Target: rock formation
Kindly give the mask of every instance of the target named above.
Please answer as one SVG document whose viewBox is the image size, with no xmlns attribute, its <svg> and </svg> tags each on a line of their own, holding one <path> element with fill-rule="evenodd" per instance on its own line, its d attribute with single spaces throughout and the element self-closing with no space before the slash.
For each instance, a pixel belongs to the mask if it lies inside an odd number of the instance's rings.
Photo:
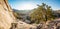
<svg viewBox="0 0 60 29">
<path fill-rule="evenodd" d="M 13 11 L 9 5 L 8 2 L 8 0 L 0 0 L 0 29 L 9 29 L 11 27 L 11 23 L 13 23 L 15 19 L 14 14 L 13 16 Z"/>
<path fill-rule="evenodd" d="M 17 26 L 17 29 L 26 29 L 35 28 L 36 26 L 31 25 L 24 22 L 20 21 L 17 22 L 17 21 L 14 15 L 12 14 L 14 14 L 12 9 L 11 8 L 8 3 L 8 0 L 0 0 L 0 29 L 16 29 Z"/>
</svg>

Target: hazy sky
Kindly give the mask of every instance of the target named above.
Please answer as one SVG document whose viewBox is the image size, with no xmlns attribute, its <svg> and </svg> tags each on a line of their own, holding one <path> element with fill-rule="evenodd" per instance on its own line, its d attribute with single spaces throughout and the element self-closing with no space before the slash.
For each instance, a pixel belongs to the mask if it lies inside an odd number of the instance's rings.
<svg viewBox="0 0 60 29">
<path fill-rule="evenodd" d="M 8 0 L 9 3 L 12 8 L 20 10 L 29 10 L 37 7 L 37 4 L 41 5 L 42 3 L 46 3 L 48 5 L 52 7 L 52 9 L 56 10 L 60 9 L 60 0 Z"/>
</svg>

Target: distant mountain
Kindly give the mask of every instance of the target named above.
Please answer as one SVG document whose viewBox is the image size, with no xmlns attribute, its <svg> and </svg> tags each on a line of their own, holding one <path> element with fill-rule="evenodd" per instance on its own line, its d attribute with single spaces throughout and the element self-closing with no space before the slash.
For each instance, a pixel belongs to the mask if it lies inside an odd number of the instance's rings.
<svg viewBox="0 0 60 29">
<path fill-rule="evenodd" d="M 14 12 L 18 13 L 22 13 L 27 14 L 28 12 L 28 14 L 33 10 L 21 10 L 13 9 Z"/>
<path fill-rule="evenodd" d="M 57 18 L 60 18 L 60 10 L 55 10 L 57 11 L 53 11 L 53 15 Z"/>
<path fill-rule="evenodd" d="M 19 19 L 27 23 L 31 23 L 31 21 L 29 20 L 30 18 L 29 18 L 29 14 L 32 10 L 17 10 L 17 9 L 13 9 L 13 11 L 19 14 L 17 15 L 17 19 Z M 29 18 L 29 19 L 26 18 Z"/>
<path fill-rule="evenodd" d="M 57 10 L 54 12 L 59 13 L 60 13 L 60 10 Z"/>
</svg>

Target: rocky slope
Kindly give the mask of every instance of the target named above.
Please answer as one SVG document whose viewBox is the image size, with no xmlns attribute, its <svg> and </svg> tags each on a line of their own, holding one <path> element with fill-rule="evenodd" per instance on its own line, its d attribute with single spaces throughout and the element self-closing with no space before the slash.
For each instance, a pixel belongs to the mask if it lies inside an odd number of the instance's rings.
<svg viewBox="0 0 60 29">
<path fill-rule="evenodd" d="M 15 18 L 13 15 L 12 9 L 11 8 L 8 3 L 8 0 L 0 0 L 0 29 L 9 29 L 11 27 L 11 23 L 13 23 Z"/>
<path fill-rule="evenodd" d="M 26 29 L 35 28 L 36 26 L 31 25 L 21 21 L 17 21 L 14 15 L 13 16 L 14 13 L 10 6 L 9 7 L 8 0 L 0 0 L 0 29 Z"/>
</svg>

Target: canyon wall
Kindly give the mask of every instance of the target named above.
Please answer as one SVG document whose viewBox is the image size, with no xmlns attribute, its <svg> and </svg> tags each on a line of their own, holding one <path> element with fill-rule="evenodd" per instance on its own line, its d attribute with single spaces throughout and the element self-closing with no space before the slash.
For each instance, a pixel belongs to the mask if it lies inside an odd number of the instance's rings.
<svg viewBox="0 0 60 29">
<path fill-rule="evenodd" d="M 11 27 L 11 23 L 13 23 L 15 19 L 14 14 L 13 16 L 13 11 L 9 5 L 8 2 L 8 0 L 0 0 L 0 29 L 9 29 Z"/>
</svg>

